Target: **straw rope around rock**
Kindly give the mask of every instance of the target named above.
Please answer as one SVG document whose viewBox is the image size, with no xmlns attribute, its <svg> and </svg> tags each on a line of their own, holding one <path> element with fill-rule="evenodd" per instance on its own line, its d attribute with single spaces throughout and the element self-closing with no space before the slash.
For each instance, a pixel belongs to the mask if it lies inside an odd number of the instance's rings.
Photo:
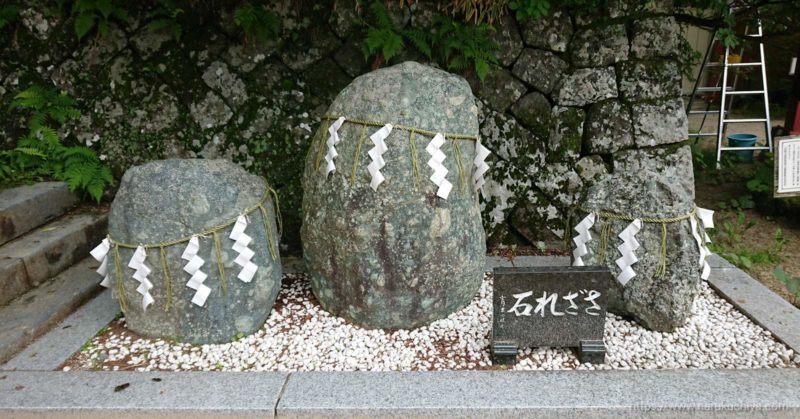
<svg viewBox="0 0 800 419">
<path fill-rule="evenodd" d="M 255 204 L 248 207 L 234 217 L 194 234 L 160 242 L 134 244 L 116 240 L 109 234 L 107 238 L 112 248 L 115 270 L 115 286 L 122 311 L 127 311 L 127 302 L 124 293 L 121 256 L 119 252 L 120 248 L 134 249 L 141 247 L 145 249 L 159 249 L 159 260 L 164 279 L 166 298 L 165 311 L 169 310 L 172 305 L 173 287 L 171 274 L 166 257 L 166 247 L 189 242 L 194 237 L 204 237 L 213 239 L 214 251 L 220 276 L 220 288 L 223 294 L 227 294 L 227 286 L 224 266 L 222 260 L 222 246 L 219 236 L 219 232 L 233 225 L 241 215 L 247 216 L 258 210 L 264 224 L 269 253 L 273 260 L 278 260 L 278 248 L 272 237 L 272 226 L 268 217 L 268 212 L 265 204 L 268 199 L 273 198 L 273 208 L 278 228 L 278 237 L 282 236 L 282 223 L 277 192 L 269 186 L 265 179 L 266 190 L 262 198 Z"/>
<path fill-rule="evenodd" d="M 659 256 L 659 260 L 655 274 L 656 276 L 661 277 L 666 274 L 667 269 L 666 265 L 667 249 L 667 224 L 682 222 L 694 218 L 698 221 L 699 225 L 704 226 L 697 214 L 698 209 L 695 205 L 689 213 L 677 215 L 672 217 L 641 217 L 593 209 L 582 206 L 578 206 L 576 209 L 586 214 L 595 214 L 598 218 L 597 222 L 606 221 L 603 225 L 599 227 L 601 233 L 597 251 L 597 255 L 598 263 L 605 263 L 606 255 L 606 249 L 612 236 L 613 230 L 612 224 L 607 221 L 623 221 L 632 222 L 637 219 L 646 224 L 656 224 L 661 226 L 661 240 Z M 566 240 L 568 236 L 566 232 L 570 232 L 572 229 L 571 223 L 572 219 L 571 213 L 567 222 L 567 229 L 564 236 Z"/>
<path fill-rule="evenodd" d="M 399 130 L 408 132 L 409 149 L 412 168 L 412 179 L 415 187 L 418 191 L 421 183 L 421 171 L 419 167 L 417 145 L 415 135 L 420 135 L 430 137 L 440 134 L 446 139 L 453 140 L 478 141 L 479 137 L 475 135 L 456 133 L 445 133 L 409 126 L 392 124 L 392 132 Z M 355 186 L 357 169 L 359 165 L 362 147 L 367 136 L 365 130 L 369 127 L 381 128 L 388 123 L 358 118 L 345 118 L 343 126 L 347 124 L 357 125 L 362 127 L 357 138 L 357 143 L 349 178 L 350 187 Z M 315 153 L 314 162 L 314 167 L 320 170 L 327 145 L 325 135 L 331 122 L 339 118 L 327 115 L 321 118 L 319 138 L 312 141 L 312 145 L 307 153 Z M 458 172 L 459 189 L 462 194 L 466 194 L 467 186 L 464 163 L 461 150 L 457 142 L 452 142 L 454 157 Z M 317 141 L 319 145 L 314 145 L 313 141 Z"/>
</svg>

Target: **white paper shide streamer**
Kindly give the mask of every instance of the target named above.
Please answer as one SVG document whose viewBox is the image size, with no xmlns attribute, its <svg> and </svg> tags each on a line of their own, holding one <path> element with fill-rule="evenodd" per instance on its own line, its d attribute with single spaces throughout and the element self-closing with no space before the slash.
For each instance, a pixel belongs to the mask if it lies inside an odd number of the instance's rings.
<svg viewBox="0 0 800 419">
<path fill-rule="evenodd" d="M 182 269 L 192 277 L 187 281 L 186 286 L 196 291 L 191 301 L 195 304 L 202 307 L 209 296 L 211 289 L 203 283 L 208 276 L 200 269 L 205 262 L 198 254 L 199 250 L 199 240 L 197 236 L 193 236 L 187 245 L 181 257 L 183 259 L 188 261 Z"/>
<path fill-rule="evenodd" d="M 490 169 L 485 159 L 491 154 L 490 150 L 485 147 L 478 141 L 476 143 L 476 155 L 474 160 L 475 170 L 473 177 L 474 190 L 480 190 L 485 195 L 483 192 L 483 186 L 485 183 L 484 175 Z"/>
<path fill-rule="evenodd" d="M 595 213 L 590 213 L 573 229 L 579 234 L 572 239 L 576 246 L 573 252 L 573 266 L 585 266 L 584 262 L 582 258 L 588 254 L 587 242 L 591 241 L 592 237 L 589 231 L 595 223 L 596 219 Z"/>
<path fill-rule="evenodd" d="M 153 288 L 153 285 L 147 277 L 151 273 L 151 269 L 145 265 L 146 253 L 144 246 L 138 246 L 127 266 L 135 270 L 133 277 L 135 279 L 140 283 L 136 290 L 136 291 L 143 296 L 142 303 L 143 310 L 146 311 L 147 307 L 153 303 L 154 299 L 149 291 Z"/>
<path fill-rule="evenodd" d="M 711 253 L 706 245 L 712 241 L 704 229 L 714 228 L 713 217 L 714 211 L 697 207 L 697 215 L 703 226 L 702 230 L 694 217 L 690 217 L 689 219 L 693 236 L 698 246 L 699 254 L 699 265 L 702 269 L 701 278 L 707 280 L 710 274 L 711 267 L 707 261 L 707 258 Z"/>
<path fill-rule="evenodd" d="M 111 288 L 112 284 L 108 270 L 108 254 L 111 247 L 109 239 L 106 238 L 90 252 L 91 256 L 97 261 L 102 263 L 96 271 L 99 275 L 103 276 L 103 280 L 101 281 L 100 285 L 107 288 Z"/>
<path fill-rule="evenodd" d="M 327 163 L 326 168 L 326 177 L 336 169 L 334 162 L 334 159 L 339 155 L 335 147 L 340 141 L 338 131 L 346 120 L 346 117 L 340 117 L 328 127 L 329 137 L 326 143 L 328 148 L 325 158 Z"/>
<path fill-rule="evenodd" d="M 438 186 L 437 195 L 446 200 L 452 188 L 452 185 L 446 178 L 448 171 L 446 167 L 443 164 L 446 157 L 441 148 L 445 141 L 444 137 L 441 133 L 437 133 L 429 143 L 425 150 L 432 156 L 426 164 L 433 169 L 433 173 L 430 177 L 431 181 Z"/>
<path fill-rule="evenodd" d="M 640 247 L 640 243 L 635 239 L 635 235 L 642 229 L 642 221 L 639 219 L 635 219 L 617 236 L 624 242 L 617 247 L 621 255 L 616 261 L 617 266 L 621 269 L 621 273 L 616 277 L 620 284 L 625 285 L 634 277 L 636 276 L 636 272 L 632 269 L 632 265 L 639 261 L 635 253 L 635 251 Z"/>
<path fill-rule="evenodd" d="M 229 237 L 235 241 L 231 248 L 239 254 L 233 262 L 242 267 L 237 277 L 242 281 L 246 283 L 250 282 L 258 269 L 257 265 L 251 261 L 256 252 L 248 247 L 253 239 L 244 232 L 248 224 L 246 215 L 239 215 Z"/>
<path fill-rule="evenodd" d="M 370 138 L 374 145 L 374 147 L 368 151 L 368 154 L 373 161 L 368 165 L 368 170 L 371 176 L 370 186 L 376 191 L 380 185 L 385 179 L 380 170 L 385 166 L 385 162 L 382 156 L 388 149 L 384 140 L 389 136 L 393 128 L 392 124 L 387 124 L 371 135 Z"/>
</svg>

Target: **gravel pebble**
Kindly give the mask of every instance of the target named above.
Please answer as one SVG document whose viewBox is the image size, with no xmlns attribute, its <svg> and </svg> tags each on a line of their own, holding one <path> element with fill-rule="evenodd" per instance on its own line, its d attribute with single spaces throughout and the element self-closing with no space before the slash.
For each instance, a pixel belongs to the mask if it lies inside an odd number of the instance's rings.
<svg viewBox="0 0 800 419">
<path fill-rule="evenodd" d="M 112 331 L 94 338 L 93 343 L 70 362 L 74 369 L 126 370 L 325 371 L 354 371 L 476 370 L 492 368 L 488 347 L 492 317 L 492 277 L 487 274 L 478 294 L 468 306 L 446 318 L 417 329 L 389 331 L 364 329 L 347 323 L 323 310 L 315 300 L 304 275 L 287 274 L 279 297 L 280 309 L 273 310 L 264 327 L 254 334 L 231 343 L 198 345 L 181 344 L 160 339 L 140 338 L 128 332 L 116 333 Z M 579 364 L 574 350 L 559 348 L 525 348 L 519 355 L 514 370 L 570 370 L 685 368 L 795 368 L 799 366 L 800 357 L 717 295 L 706 283 L 702 283 L 701 292 L 693 307 L 693 314 L 686 325 L 671 333 L 649 331 L 633 322 L 608 313 L 604 337 L 607 347 L 606 365 Z"/>
</svg>

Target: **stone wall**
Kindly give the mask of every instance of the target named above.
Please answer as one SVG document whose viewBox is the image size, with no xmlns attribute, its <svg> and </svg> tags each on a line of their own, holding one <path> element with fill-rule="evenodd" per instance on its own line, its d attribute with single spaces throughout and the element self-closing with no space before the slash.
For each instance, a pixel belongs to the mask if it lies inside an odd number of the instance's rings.
<svg viewBox="0 0 800 419">
<path fill-rule="evenodd" d="M 278 187 L 287 230 L 283 240 L 291 249 L 298 249 L 303 158 L 319 119 L 339 90 L 370 68 L 360 51 L 364 31 L 355 23 L 354 1 L 287 2 L 272 2 L 283 23 L 280 38 L 264 44 L 244 43 L 228 11 L 212 17 L 188 14 L 180 43 L 165 34 L 147 30 L 147 7 L 131 5 L 131 22 L 111 26 L 108 36 L 76 40 L 70 17 L 46 12 L 32 0 L 23 8 L 21 24 L 0 32 L 0 101 L 5 106 L 17 92 L 33 84 L 52 84 L 78 98 L 83 115 L 68 131 L 83 143 L 97 145 L 119 176 L 130 165 L 161 157 L 228 157 Z M 598 16 L 582 17 L 556 11 L 543 20 L 521 23 L 508 16 L 495 23 L 499 63 L 482 83 L 473 75 L 466 76 L 479 100 L 482 140 L 495 154 L 487 184 L 488 200 L 483 203 L 484 222 L 491 241 L 548 241 L 562 235 L 565 214 L 591 184 L 616 168 L 650 164 L 656 167 L 671 156 L 687 135 L 687 123 L 680 99 L 680 78 L 676 56 L 681 38 L 667 2 L 648 3 L 614 0 Z M 417 27 L 429 25 L 436 10 L 432 2 L 420 2 L 398 10 L 397 2 L 388 2 L 396 21 Z M 0 119 L 0 127 L 9 145 L 21 134 L 22 118 L 13 112 Z M 424 59 L 409 48 L 390 63 Z"/>
</svg>

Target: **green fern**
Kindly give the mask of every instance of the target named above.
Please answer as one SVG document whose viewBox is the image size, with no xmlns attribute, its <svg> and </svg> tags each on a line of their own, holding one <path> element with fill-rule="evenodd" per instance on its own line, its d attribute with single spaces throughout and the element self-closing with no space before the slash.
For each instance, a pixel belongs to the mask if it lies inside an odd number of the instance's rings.
<svg viewBox="0 0 800 419">
<path fill-rule="evenodd" d="M 28 133 L 17 140 L 16 149 L 0 152 L 0 181 L 6 183 L 36 180 L 47 178 L 65 181 L 69 186 L 70 190 L 83 193 L 99 202 L 107 186 L 114 182 L 110 169 L 99 158 L 93 149 L 82 146 L 67 146 L 63 144 L 61 136 L 55 127 L 60 127 L 70 119 L 77 118 L 80 114 L 73 99 L 63 93 L 37 86 L 33 86 L 16 95 L 12 101 L 11 108 L 25 111 L 29 113 Z"/>
<path fill-rule="evenodd" d="M 15 3 L 11 3 L 0 6 L 0 30 L 9 25 L 15 22 L 19 19 L 19 15 L 20 9 L 19 5 Z"/>
<path fill-rule="evenodd" d="M 58 92 L 53 89 L 48 89 L 38 86 L 33 86 L 21 92 L 14 97 L 11 103 L 11 109 L 19 109 L 28 110 L 32 112 L 28 125 L 33 130 L 37 130 L 42 127 L 55 123 L 62 125 L 69 119 L 78 117 L 81 113 L 77 110 L 75 101 L 63 92 Z"/>
<path fill-rule="evenodd" d="M 484 80 L 490 69 L 490 64 L 497 64 L 495 53 L 497 45 L 488 33 L 493 29 L 487 24 L 472 25 L 460 23 L 448 17 L 437 18 L 432 40 L 439 53 L 439 58 L 444 66 L 450 70 L 461 72 L 473 69 L 480 80 Z"/>
<path fill-rule="evenodd" d="M 179 6 L 177 1 L 173 0 L 158 0 L 157 5 L 152 11 L 148 13 L 147 18 L 152 19 L 147 25 L 147 29 L 152 32 L 160 32 L 169 34 L 175 41 L 180 42 L 182 35 L 182 27 L 178 19 L 185 12 L 183 8 Z"/>
<path fill-rule="evenodd" d="M 74 30 L 79 40 L 96 28 L 99 35 L 103 36 L 107 36 L 110 28 L 109 24 L 112 20 L 122 23 L 127 23 L 130 19 L 128 12 L 114 0 L 76 0 L 72 8 L 72 13 L 74 17 Z"/>
<path fill-rule="evenodd" d="M 370 15 L 374 21 L 373 25 L 363 22 L 367 27 L 366 37 L 362 46 L 362 52 L 366 60 L 373 58 L 372 68 L 376 68 L 384 63 L 388 62 L 405 48 L 406 39 L 419 51 L 430 59 L 432 55 L 430 43 L 430 35 L 423 31 L 411 28 L 402 28 L 394 22 L 382 2 L 376 1 L 370 4 Z"/>
<path fill-rule="evenodd" d="M 280 21 L 277 15 L 262 6 L 256 6 L 250 3 L 246 3 L 234 10 L 234 23 L 245 33 L 245 44 L 252 40 L 262 43 L 266 43 L 270 38 L 277 38 L 280 32 Z"/>
</svg>

